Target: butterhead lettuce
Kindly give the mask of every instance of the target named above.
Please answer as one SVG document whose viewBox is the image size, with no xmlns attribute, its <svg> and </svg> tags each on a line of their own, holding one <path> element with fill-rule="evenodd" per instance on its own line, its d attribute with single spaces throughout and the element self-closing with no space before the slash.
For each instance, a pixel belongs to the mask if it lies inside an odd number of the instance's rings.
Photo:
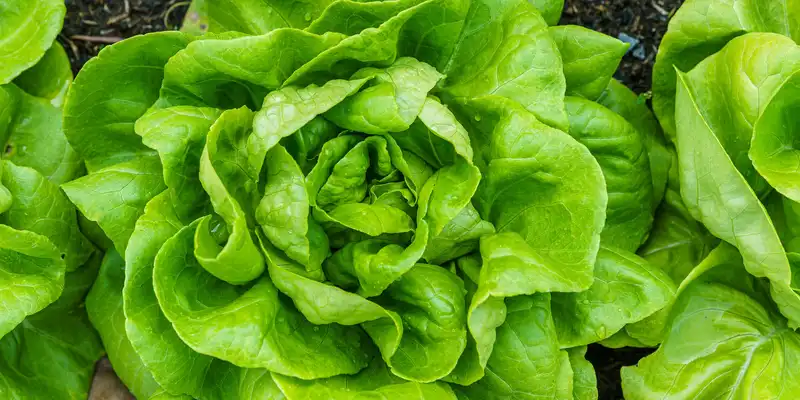
<svg viewBox="0 0 800 400">
<path fill-rule="evenodd" d="M 0 142 L 2 149 L 0 156 L 0 397 L 7 399 L 43 398 L 86 398 L 94 363 L 102 354 L 101 343 L 90 323 L 83 305 L 84 296 L 95 279 L 102 255 L 84 234 L 77 210 L 60 188 L 60 184 L 74 179 L 82 173 L 82 161 L 68 143 L 62 129 L 61 106 L 73 75 L 66 54 L 54 40 L 61 28 L 66 6 L 60 1 L 11 1 L 0 3 Z"/>
<path fill-rule="evenodd" d="M 542 397 L 596 399 L 594 369 L 584 357 L 587 345 L 611 339 L 655 346 L 663 336 L 645 327 L 665 323 L 660 311 L 674 302 L 675 284 L 661 267 L 635 254 L 648 242 L 674 159 L 646 108 L 612 76 L 628 45 L 578 26 L 554 26 L 564 2 L 512 0 L 431 0 L 287 2 L 206 0 L 194 2 L 184 31 L 143 34 L 110 46 L 86 64 L 63 98 L 70 79 L 36 80 L 35 73 L 65 65 L 62 52 L 40 52 L 41 62 L 1 89 L 9 101 L 0 121 L 12 150 L 3 157 L 0 202 L 1 239 L 9 277 L 20 275 L 37 290 L 2 290 L 3 361 L 30 360 L 1 388 L 13 397 L 68 388 L 70 398 L 84 397 L 88 369 L 100 351 L 88 321 L 94 326 L 118 375 L 139 399 L 325 399 L 364 398 L 477 399 Z M 43 353 L 57 354 L 65 353 L 62 363 L 41 363 Z M 52 374 L 63 379 L 36 385 Z M 38 120 L 47 130 L 24 125 Z"/>
</svg>

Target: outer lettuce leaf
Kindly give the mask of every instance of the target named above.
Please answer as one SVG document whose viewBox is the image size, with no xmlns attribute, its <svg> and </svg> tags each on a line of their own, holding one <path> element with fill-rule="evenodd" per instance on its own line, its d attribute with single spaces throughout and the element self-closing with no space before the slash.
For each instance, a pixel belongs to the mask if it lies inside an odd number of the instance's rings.
<svg viewBox="0 0 800 400">
<path fill-rule="evenodd" d="M 145 204 L 154 196 L 164 190 L 164 185 L 159 160 L 154 154 L 134 160 L 107 167 L 61 186 L 69 198 L 88 219 L 97 223 L 113 242 L 118 251 L 125 251 L 129 239 L 134 229 L 134 224 L 143 213 Z"/>
<path fill-rule="evenodd" d="M 305 381 L 279 375 L 273 375 L 278 387 L 284 392 L 288 399 L 334 399 L 383 398 L 405 398 L 419 400 L 444 400 L 456 398 L 449 386 L 442 383 L 427 383 L 407 382 L 393 375 L 379 362 L 373 362 L 358 374 L 351 376 L 340 376 L 321 380 Z"/>
<path fill-rule="evenodd" d="M 565 0 L 531 0 L 530 3 L 539 10 L 543 17 L 549 25 L 557 25 L 561 17 L 562 12 L 565 5 Z"/>
<path fill-rule="evenodd" d="M 645 139 L 645 144 L 649 161 L 653 185 L 653 207 L 657 208 L 661 203 L 664 197 L 668 180 L 675 161 L 674 151 L 667 145 L 660 126 L 652 112 L 646 104 L 644 97 L 637 95 L 617 80 L 612 79 L 608 86 L 597 101 L 600 104 L 623 117 L 641 133 Z"/>
<path fill-rule="evenodd" d="M 79 157 L 68 143 L 61 126 L 61 111 L 44 98 L 34 97 L 13 84 L 0 86 L 0 142 L 6 146 L 2 158 L 13 162 L 17 165 L 34 168 L 55 184 L 60 184 L 73 179 L 80 173 L 83 167 Z"/>
<path fill-rule="evenodd" d="M 458 100 L 478 97 L 491 94 L 505 97 L 516 101 L 535 114 L 538 119 L 549 125 L 566 131 L 568 123 L 563 103 L 563 94 L 566 88 L 566 82 L 562 70 L 562 62 L 556 44 L 549 35 L 547 24 L 538 12 L 524 0 L 503 2 L 475 0 L 471 2 L 464 28 L 456 43 L 456 51 L 444 70 L 447 77 L 443 83 L 443 93 Z"/>
<path fill-rule="evenodd" d="M 594 283 L 588 290 L 577 293 L 552 293 L 552 309 L 559 342 L 563 348 L 570 348 L 594 343 L 608 338 L 626 325 L 640 321 L 662 309 L 672 300 L 676 289 L 670 278 L 661 270 L 651 265 L 636 255 L 617 249 L 603 247 L 599 252 L 594 271 Z"/>
<path fill-rule="evenodd" d="M 800 326 L 800 296 L 792 290 L 792 269 L 774 226 L 759 198 L 767 189 L 764 179 L 758 175 L 747 157 L 753 126 L 772 96 L 786 80 L 786 75 L 792 76 L 800 64 L 800 51 L 795 43 L 781 35 L 756 33 L 746 35 L 733 40 L 720 52 L 706 60 L 691 72 L 679 74 L 676 114 L 678 118 L 677 145 L 680 164 L 682 195 L 687 207 L 693 216 L 704 223 L 711 233 L 740 249 L 747 271 L 758 277 L 766 277 L 771 281 L 774 299 L 792 327 Z M 740 90 L 750 91 L 758 90 L 758 94 L 768 100 L 758 101 L 747 96 L 730 99 L 728 94 Z M 724 77 L 726 84 L 709 85 L 708 77 Z M 738 118 L 728 118 L 731 112 L 737 114 Z M 765 61 L 771 70 L 762 68 Z M 754 79 L 760 86 L 753 86 Z"/>
<path fill-rule="evenodd" d="M 63 47 L 55 41 L 52 46 L 47 50 L 42 58 L 32 67 L 21 74 L 13 81 L 18 86 L 24 91 L 36 97 L 49 100 L 53 106 L 60 108 L 63 104 L 67 92 L 73 80 L 72 70 L 69 59 Z"/>
<path fill-rule="evenodd" d="M 587 347 L 576 347 L 567 350 L 572 368 L 573 372 L 573 398 L 576 400 L 598 400 L 597 378 L 593 365 L 585 359 Z"/>
<path fill-rule="evenodd" d="M 2 170 L 2 184 L 9 192 L 13 199 L 11 205 L 5 213 L 0 216 L 0 223 L 8 225 L 16 229 L 34 232 L 47 237 L 58 249 L 68 271 L 73 271 L 85 263 L 94 250 L 92 245 L 80 231 L 75 208 L 57 186 L 32 168 L 17 166 L 8 161 L 0 161 L 3 165 Z"/>
<path fill-rule="evenodd" d="M 673 150 L 669 152 L 673 161 L 663 201 L 656 211 L 654 223 L 647 242 L 639 248 L 638 253 L 650 263 L 666 272 L 672 279 L 676 283 L 682 282 L 695 266 L 700 263 L 718 243 L 719 239 L 712 236 L 702 224 L 694 219 L 687 209 L 680 194 L 679 176 L 677 159 Z"/>
<path fill-rule="evenodd" d="M 623 388 L 626 398 L 649 398 L 653 397 L 688 398 L 725 395 L 734 397 L 747 396 L 781 398 L 791 398 L 798 387 L 797 371 L 791 367 L 800 358 L 800 336 L 787 327 L 785 318 L 773 312 L 773 306 L 764 283 L 748 276 L 744 271 L 742 259 L 733 247 L 723 244 L 709 256 L 709 262 L 694 272 L 694 277 L 682 286 L 678 299 L 672 309 L 670 327 L 663 345 L 653 354 L 643 359 L 638 366 L 622 368 Z"/>
<path fill-rule="evenodd" d="M 157 392 L 153 398 L 169 399 L 186 397 L 216 399 L 247 399 L 251 396 L 280 399 L 268 371 L 261 369 L 244 369 L 217 359 L 197 353 L 186 345 L 179 337 L 159 306 L 153 287 L 153 263 L 160 246 L 181 229 L 182 223 L 175 209 L 175 203 L 170 200 L 170 192 L 166 191 L 153 199 L 148 205 L 145 213 L 137 223 L 126 258 L 126 276 L 123 291 L 123 309 L 125 313 L 125 331 L 134 349 L 155 380 L 167 393 Z"/>
<path fill-rule="evenodd" d="M 97 329 L 115 373 L 132 393 L 138 398 L 149 398 L 161 388 L 154 380 L 150 371 L 145 368 L 140 358 L 131 345 L 125 332 L 125 317 L 122 307 L 122 291 L 124 279 L 124 260 L 112 249 L 103 259 L 98 276 L 86 299 L 86 310 L 93 326 Z"/>
<path fill-rule="evenodd" d="M 800 41 L 800 10 L 794 2 L 767 2 L 756 0 L 692 0 L 686 2 L 671 19 L 668 30 L 662 41 L 657 55 L 653 73 L 653 108 L 669 139 L 674 140 L 676 136 L 676 89 L 678 85 L 675 70 L 689 71 L 706 58 L 720 50 L 733 38 L 750 32 L 772 32 L 784 35 Z"/>
<path fill-rule="evenodd" d="M 269 91 L 279 88 L 286 80 L 291 72 L 311 61 L 322 52 L 340 43 L 342 35 L 332 34 L 317 35 L 290 29 L 281 29 L 259 36 L 243 36 L 233 35 L 214 37 L 192 43 L 166 62 L 160 96 L 157 105 L 163 107 L 182 105 L 205 106 L 230 109 L 245 106 L 256 109 Z M 264 63 L 263 59 L 282 51 L 286 47 L 302 50 L 287 53 L 275 63 Z"/>
<path fill-rule="evenodd" d="M 483 178 L 475 199 L 476 207 L 483 218 L 494 224 L 498 231 L 519 235 L 528 246 L 549 262 L 562 263 L 576 274 L 569 279 L 570 291 L 588 288 L 591 283 L 591 272 L 599 245 L 599 233 L 603 228 L 607 203 L 606 187 L 600 167 L 587 148 L 565 133 L 548 127 L 513 102 L 497 97 L 487 97 L 472 102 L 464 107 L 459 107 L 457 114 L 470 130 L 473 148 L 481 150 L 475 154 L 476 163 L 482 170 Z"/>
<path fill-rule="evenodd" d="M 100 55 L 87 63 L 75 80 L 64 107 L 64 131 L 71 145 L 84 160 L 90 172 L 154 153 L 141 143 L 141 139 L 134 133 L 134 124 L 157 99 L 164 75 L 164 66 L 169 58 L 188 45 L 192 39 L 187 35 L 176 32 L 160 32 L 133 38 L 105 48 Z"/>
<path fill-rule="evenodd" d="M 195 11 L 207 19 L 207 31 L 212 32 L 218 32 L 235 31 L 255 35 L 264 34 L 279 28 L 295 28 L 302 29 L 318 18 L 320 14 L 331 2 L 326 0 L 305 0 L 293 1 L 255 0 L 235 1 L 229 0 L 199 1 L 194 2 Z"/>
<path fill-rule="evenodd" d="M 33 232 L 16 230 L 5 225 L 0 225 L 0 261 L 0 271 L 3 277 L 0 289 L 0 306 L 2 310 L 0 321 L 0 339 L 12 330 L 28 316 L 36 313 L 55 301 L 61 294 L 64 286 L 65 264 L 58 249 L 48 239 Z"/>
<path fill-rule="evenodd" d="M 573 372 L 567 352 L 559 348 L 549 304 L 550 296 L 546 294 L 539 294 L 532 296 L 522 296 L 506 299 L 507 315 L 504 322 L 497 330 L 495 348 L 486 366 L 486 376 L 474 384 L 456 389 L 461 399 L 519 399 L 537 397 L 545 397 L 565 399 L 572 398 L 573 380 Z"/>
<path fill-rule="evenodd" d="M 592 30 L 578 26 L 567 25 L 563 26 L 551 27 L 549 31 L 559 50 L 564 64 L 564 73 L 567 85 L 566 94 L 572 96 L 579 96 L 592 100 L 598 99 L 608 85 L 622 58 L 625 54 L 629 45 L 614 38 Z"/>
<path fill-rule="evenodd" d="M 0 85 L 8 83 L 40 60 L 51 46 L 61 28 L 66 10 L 64 4 L 58 0 L 29 1 L 21 0 L 9 0 L 0 5 Z"/>
<path fill-rule="evenodd" d="M 566 104 L 571 126 L 570 134 L 587 147 L 598 162 L 603 170 L 608 198 L 607 216 L 601 239 L 602 244 L 634 252 L 646 239 L 651 228 L 653 220 L 653 190 L 644 134 L 619 115 L 596 103 L 576 97 L 567 97 Z"/>
<path fill-rule="evenodd" d="M 58 300 L 43 310 L 27 318 L 15 329 L 0 339 L 0 374 L 4 377 L 0 382 L 0 396 L 7 399 L 54 398 L 82 399 L 87 397 L 95 363 L 103 353 L 102 345 L 87 317 L 82 305 L 83 300 L 97 274 L 100 258 L 98 253 L 83 267 L 66 275 L 63 293 Z"/>
</svg>

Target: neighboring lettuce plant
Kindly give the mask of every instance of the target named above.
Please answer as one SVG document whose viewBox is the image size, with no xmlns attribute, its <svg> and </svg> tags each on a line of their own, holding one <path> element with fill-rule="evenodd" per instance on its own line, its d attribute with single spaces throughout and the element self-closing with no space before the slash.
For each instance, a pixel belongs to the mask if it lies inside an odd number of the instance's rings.
<svg viewBox="0 0 800 400">
<path fill-rule="evenodd" d="M 0 2 L 0 143 L 3 147 L 0 156 L 0 399 L 86 398 L 95 361 L 102 355 L 101 343 L 90 323 L 81 303 L 95 279 L 102 256 L 81 232 L 76 208 L 58 186 L 75 178 L 82 172 L 82 162 L 67 142 L 61 127 L 61 105 L 73 76 L 65 51 L 54 40 L 61 27 L 65 12 L 64 1 L 11 0 Z"/>
<path fill-rule="evenodd" d="M 657 323 L 642 323 L 663 332 L 663 345 L 635 367 L 623 369 L 623 388 L 627 399 L 671 398 L 690 399 L 724 396 L 734 398 L 796 398 L 800 383 L 796 366 L 800 358 L 800 335 L 794 331 L 800 326 L 800 229 L 800 161 L 796 138 L 800 136 L 800 50 L 796 42 L 800 37 L 800 2 L 691 0 L 686 2 L 674 17 L 662 43 L 654 73 L 653 104 L 665 131 L 676 145 L 678 161 L 672 170 L 666 197 L 650 240 L 640 252 L 665 270 L 679 286 L 677 299 L 657 314 L 663 315 Z M 669 248 L 670 238 L 681 245 Z"/>
<path fill-rule="evenodd" d="M 634 253 L 646 242 L 666 187 L 673 160 L 657 125 L 638 97 L 611 78 L 628 46 L 612 38 L 575 26 L 552 27 L 564 2 L 513 0 L 405 0 L 361 3 L 346 0 L 318 3 L 207 0 L 193 3 L 185 33 L 165 32 L 135 37 L 108 47 L 82 69 L 67 96 L 64 119 L 65 136 L 86 165 L 89 174 L 61 186 L 84 215 L 99 226 L 113 243 L 86 304 L 116 372 L 138 398 L 248 399 L 252 398 L 331 399 L 364 397 L 437 399 L 598 398 L 594 370 L 584 357 L 587 344 L 608 340 L 653 346 L 661 337 L 648 328 L 665 320 L 658 311 L 672 302 L 676 288 L 668 274 Z"/>
</svg>

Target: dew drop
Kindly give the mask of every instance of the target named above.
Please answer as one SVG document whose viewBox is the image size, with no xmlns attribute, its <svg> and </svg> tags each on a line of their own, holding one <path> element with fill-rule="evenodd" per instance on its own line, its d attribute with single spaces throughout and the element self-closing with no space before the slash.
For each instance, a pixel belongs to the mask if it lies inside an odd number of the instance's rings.
<svg viewBox="0 0 800 400">
<path fill-rule="evenodd" d="M 474 118 L 476 121 L 480 121 L 481 120 L 481 116 L 479 115 L 475 115 Z"/>
<path fill-rule="evenodd" d="M 309 20 L 310 22 L 312 18 L 310 13 L 306 13 L 304 16 L 304 20 L 308 22 Z"/>
</svg>

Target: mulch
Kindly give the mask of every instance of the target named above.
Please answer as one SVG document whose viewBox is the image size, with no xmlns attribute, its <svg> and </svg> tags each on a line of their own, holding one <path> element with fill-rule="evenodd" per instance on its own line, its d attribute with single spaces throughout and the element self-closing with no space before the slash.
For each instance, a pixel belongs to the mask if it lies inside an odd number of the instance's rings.
<svg viewBox="0 0 800 400">
<path fill-rule="evenodd" d="M 65 19 L 64 28 L 58 39 L 67 51 L 75 73 L 91 58 L 106 46 L 126 38 L 139 34 L 178 28 L 190 3 L 186 0 L 65 0 L 68 12 Z M 650 88 L 652 68 L 659 43 L 667 27 L 667 22 L 683 0 L 567 0 L 561 24 L 575 24 L 591 28 L 632 44 L 631 49 L 624 58 L 616 77 L 638 93 L 646 93 Z M 622 398 L 619 371 L 622 366 L 637 364 L 639 359 L 653 351 L 646 349 L 629 349 L 611 350 L 598 345 L 590 345 L 586 356 L 595 366 L 598 377 L 598 387 L 601 400 L 614 400 Z M 108 361 L 104 359 L 99 362 L 92 399 L 130 399 L 129 394 L 119 391 L 119 382 L 115 380 Z"/>
</svg>

